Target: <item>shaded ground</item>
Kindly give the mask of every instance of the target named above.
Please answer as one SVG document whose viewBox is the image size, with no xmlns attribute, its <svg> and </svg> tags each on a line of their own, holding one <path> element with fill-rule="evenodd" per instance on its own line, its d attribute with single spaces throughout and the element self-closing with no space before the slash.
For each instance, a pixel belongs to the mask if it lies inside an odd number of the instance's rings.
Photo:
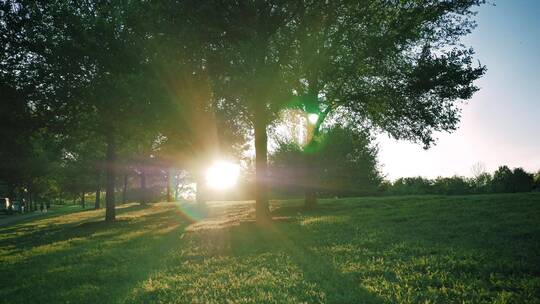
<svg viewBox="0 0 540 304">
<path fill-rule="evenodd" d="M 45 214 L 38 211 L 32 211 L 34 212 L 30 212 L 23 214 L 4 214 L 0 215 L 0 227 L 3 227 L 15 224 L 24 221 L 28 220 L 37 216 L 43 215 Z"/>
<path fill-rule="evenodd" d="M 128 205 L 118 209 L 118 222 L 111 224 L 102 223 L 103 211 L 88 211 L 41 218 L 0 229 L 0 303 L 46 303 L 61 302 L 84 303 L 222 303 L 228 301 L 235 303 L 273 302 L 278 303 L 320 302 L 337 303 L 432 303 L 464 302 L 479 303 L 540 303 L 540 194 L 514 194 L 459 197 L 400 197 L 327 200 L 316 210 L 308 212 L 299 207 L 300 201 L 273 202 L 272 206 L 275 222 L 262 226 L 253 222 L 253 204 L 249 202 L 211 203 L 204 209 L 186 205 L 159 204 L 148 207 Z"/>
<path fill-rule="evenodd" d="M 41 216 L 45 217 L 54 216 L 70 212 L 80 211 L 82 209 L 77 206 L 66 206 L 56 205 L 46 212 L 36 211 L 27 212 L 22 214 L 18 213 L 8 214 L 0 214 L 0 228 L 24 222 L 32 219 L 35 217 Z"/>
</svg>

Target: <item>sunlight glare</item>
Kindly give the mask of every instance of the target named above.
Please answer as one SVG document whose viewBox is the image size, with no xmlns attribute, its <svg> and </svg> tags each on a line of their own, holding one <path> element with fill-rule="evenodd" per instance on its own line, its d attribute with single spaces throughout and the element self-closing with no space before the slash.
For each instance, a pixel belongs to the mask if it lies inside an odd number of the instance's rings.
<svg viewBox="0 0 540 304">
<path fill-rule="evenodd" d="M 207 185 L 211 188 L 219 190 L 227 189 L 233 187 L 237 182 L 240 172 L 240 167 L 236 164 L 230 162 L 224 161 L 216 161 L 206 172 L 206 179 Z"/>
<path fill-rule="evenodd" d="M 309 115 L 308 113 L 308 121 L 312 124 L 313 124 L 317 123 L 318 117 L 318 115 L 314 113 L 310 113 Z"/>
</svg>

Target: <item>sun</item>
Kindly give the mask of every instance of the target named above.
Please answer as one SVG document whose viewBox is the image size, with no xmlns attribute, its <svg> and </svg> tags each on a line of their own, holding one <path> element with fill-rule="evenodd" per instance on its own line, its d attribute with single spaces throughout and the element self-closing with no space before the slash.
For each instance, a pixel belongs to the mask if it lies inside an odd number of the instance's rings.
<svg viewBox="0 0 540 304">
<path fill-rule="evenodd" d="M 314 113 L 310 113 L 309 115 L 308 113 L 308 119 L 309 123 L 314 124 L 316 124 L 318 120 L 319 116 L 318 115 Z"/>
<path fill-rule="evenodd" d="M 222 190 L 230 188 L 236 185 L 240 172 L 240 167 L 236 164 L 226 161 L 216 161 L 207 169 L 206 174 L 206 181 L 208 186 L 213 189 Z"/>
</svg>

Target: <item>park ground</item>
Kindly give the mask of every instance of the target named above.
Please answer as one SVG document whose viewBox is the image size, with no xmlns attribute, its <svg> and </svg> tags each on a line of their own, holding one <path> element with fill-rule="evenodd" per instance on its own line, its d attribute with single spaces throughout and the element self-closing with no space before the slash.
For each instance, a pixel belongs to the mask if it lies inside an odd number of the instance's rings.
<svg viewBox="0 0 540 304">
<path fill-rule="evenodd" d="M 540 303 L 540 193 L 462 196 L 421 196 L 322 200 L 318 209 L 307 211 L 301 208 L 301 200 L 272 202 L 273 223 L 260 225 L 253 222 L 253 202 L 211 202 L 204 209 L 188 204 L 162 203 L 145 206 L 129 204 L 118 207 L 118 222 L 103 223 L 104 210 L 57 212 L 0 228 L 0 303 L 332 303 Z"/>
</svg>

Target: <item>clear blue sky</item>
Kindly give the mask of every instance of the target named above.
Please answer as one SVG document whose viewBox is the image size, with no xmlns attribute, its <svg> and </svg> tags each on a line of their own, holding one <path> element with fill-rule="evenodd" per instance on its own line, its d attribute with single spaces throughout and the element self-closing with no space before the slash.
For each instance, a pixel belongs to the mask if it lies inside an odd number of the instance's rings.
<svg viewBox="0 0 540 304">
<path fill-rule="evenodd" d="M 477 162 L 482 162 L 488 171 L 493 171 L 500 165 L 506 164 L 512 167 L 522 167 L 530 171 L 540 170 L 540 0 L 498 0 L 480 7 L 476 18 L 478 26 L 473 33 L 463 39 L 464 43 L 473 47 L 476 51 L 476 58 L 488 68 L 487 74 L 476 83 L 482 88 L 476 95 L 463 106 L 462 119 L 458 130 L 450 134 L 445 133 L 439 134 L 437 145 L 425 152 L 420 145 L 393 140 L 384 135 L 379 136 L 380 160 L 383 171 L 389 179 L 405 176 L 424 176 L 429 177 L 457 175 L 471 176 L 471 166 Z"/>
</svg>

